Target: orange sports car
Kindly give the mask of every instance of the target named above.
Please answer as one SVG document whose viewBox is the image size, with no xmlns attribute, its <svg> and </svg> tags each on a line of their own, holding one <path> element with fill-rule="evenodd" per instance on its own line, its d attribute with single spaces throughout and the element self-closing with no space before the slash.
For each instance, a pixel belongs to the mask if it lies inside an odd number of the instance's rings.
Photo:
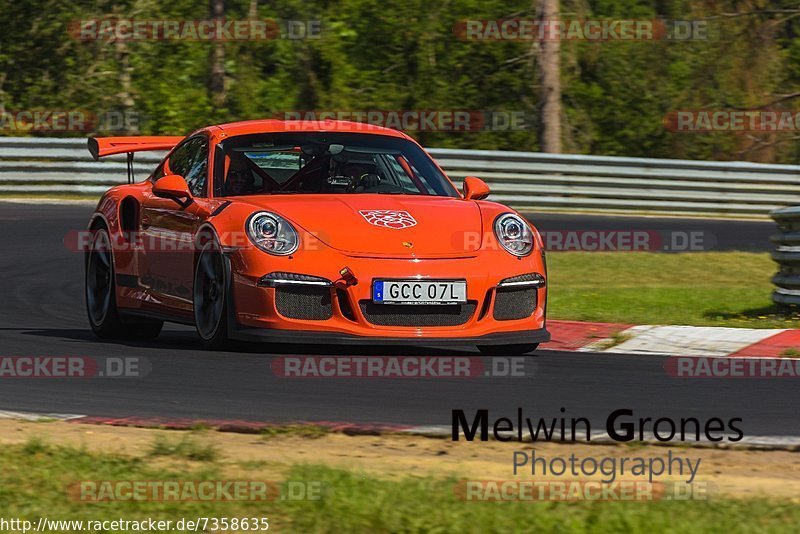
<svg viewBox="0 0 800 534">
<path fill-rule="evenodd" d="M 545 325 L 546 293 L 545 255 L 539 233 L 511 208 L 485 200 L 490 191 L 481 179 L 466 177 L 462 195 L 424 149 L 403 132 L 359 123 L 258 120 L 206 127 L 186 137 L 122 137 L 89 139 L 89 149 L 94 158 L 127 153 L 129 183 L 112 188 L 102 196 L 91 219 L 86 242 L 86 301 L 91 328 L 99 337 L 157 337 L 165 320 L 194 325 L 205 346 L 220 347 L 229 339 L 275 342 L 366 344 L 474 345 L 487 354 L 527 353 L 550 338 Z M 134 183 L 132 162 L 135 151 L 168 151 L 167 155 L 146 180 Z"/>
</svg>

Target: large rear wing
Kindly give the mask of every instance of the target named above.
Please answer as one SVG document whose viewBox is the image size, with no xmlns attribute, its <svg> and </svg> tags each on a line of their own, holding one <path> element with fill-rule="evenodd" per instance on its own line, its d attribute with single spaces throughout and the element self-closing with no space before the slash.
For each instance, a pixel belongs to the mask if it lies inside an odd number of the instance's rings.
<svg viewBox="0 0 800 534">
<path fill-rule="evenodd" d="M 88 149 L 95 160 L 106 156 L 124 153 L 130 153 L 142 151 L 161 151 L 170 150 L 182 140 L 183 136 L 130 136 L 126 137 L 88 138 Z"/>
<path fill-rule="evenodd" d="M 103 157 L 118 154 L 127 153 L 127 166 L 128 182 L 133 184 L 133 156 L 134 152 L 146 151 L 165 151 L 170 150 L 181 141 L 185 138 L 181 136 L 129 136 L 121 137 L 88 138 L 88 149 L 95 161 Z"/>
</svg>

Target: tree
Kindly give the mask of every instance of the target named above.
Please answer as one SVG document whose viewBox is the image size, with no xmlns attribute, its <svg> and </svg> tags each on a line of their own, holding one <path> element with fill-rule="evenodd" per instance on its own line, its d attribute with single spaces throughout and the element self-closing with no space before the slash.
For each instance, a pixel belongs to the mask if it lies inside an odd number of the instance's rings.
<svg viewBox="0 0 800 534">
<path fill-rule="evenodd" d="M 543 152 L 552 153 L 560 153 L 562 149 L 561 140 L 561 94 L 560 37 L 553 32 L 547 31 L 540 45 L 540 73 L 541 77 L 540 88 L 540 119 L 539 123 L 541 148 Z M 559 14 L 559 0 L 543 0 L 541 11 L 540 22 L 546 27 L 551 28 Z"/>
<path fill-rule="evenodd" d="M 225 50 L 224 43 L 220 40 L 214 43 L 212 50 L 211 72 L 209 87 L 213 104 L 218 107 L 223 107 L 226 101 L 225 72 Z M 212 18 L 216 20 L 224 20 L 225 16 L 225 0 L 211 0 L 211 6 Z"/>
</svg>

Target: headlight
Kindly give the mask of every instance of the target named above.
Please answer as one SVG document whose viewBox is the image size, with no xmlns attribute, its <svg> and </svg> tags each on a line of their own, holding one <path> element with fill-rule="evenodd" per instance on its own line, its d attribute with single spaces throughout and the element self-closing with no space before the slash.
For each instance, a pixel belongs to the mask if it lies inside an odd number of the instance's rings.
<svg viewBox="0 0 800 534">
<path fill-rule="evenodd" d="M 287 220 L 276 214 L 268 212 L 255 212 L 248 220 L 246 224 L 247 234 L 252 243 L 265 252 L 275 255 L 290 255 L 299 248 L 299 238 L 297 232 Z"/>
<path fill-rule="evenodd" d="M 508 213 L 497 217 L 494 224 L 494 229 L 495 235 L 500 244 L 510 253 L 516 256 L 521 257 L 529 255 L 533 248 L 534 243 L 532 231 L 526 222 L 520 217 L 514 214 Z"/>
</svg>

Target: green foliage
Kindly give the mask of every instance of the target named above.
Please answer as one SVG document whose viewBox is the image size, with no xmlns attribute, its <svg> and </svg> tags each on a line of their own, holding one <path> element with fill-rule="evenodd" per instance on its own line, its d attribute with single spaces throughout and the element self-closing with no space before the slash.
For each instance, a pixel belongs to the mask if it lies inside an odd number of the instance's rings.
<svg viewBox="0 0 800 534">
<path fill-rule="evenodd" d="M 259 19 L 321 20 L 321 38 L 300 40 L 230 41 L 220 45 L 205 41 L 79 41 L 67 31 L 75 21 L 112 16 L 152 20 L 194 20 L 210 18 L 210 2 L 195 0 L 160 2 L 153 0 L 31 0 L 6 3 L 0 13 L 0 110 L 85 110 L 99 115 L 111 111 L 133 111 L 140 117 L 137 131 L 143 134 L 181 134 L 211 123 L 273 116 L 285 111 L 460 110 L 515 112 L 524 114 L 528 128 L 509 131 L 451 132 L 410 132 L 427 146 L 537 151 L 538 75 L 535 42 L 475 41 L 460 39 L 453 28 L 461 20 L 535 16 L 531 1 L 424 0 L 282 0 L 278 2 L 225 1 L 227 19 L 246 19 L 254 10 Z M 700 159 L 746 159 L 777 162 L 796 162 L 799 150 L 790 133 L 672 133 L 664 126 L 664 117 L 674 110 L 775 108 L 791 110 L 800 74 L 799 9 L 794 1 L 679 0 L 674 2 L 627 0 L 596 0 L 587 2 L 561 1 L 563 19 L 672 19 L 705 21 L 710 29 L 708 39 L 691 41 L 563 42 L 561 46 L 563 98 L 564 150 L 579 153 Z M 226 86 L 221 105 L 209 89 L 214 46 L 223 46 Z"/>
</svg>

